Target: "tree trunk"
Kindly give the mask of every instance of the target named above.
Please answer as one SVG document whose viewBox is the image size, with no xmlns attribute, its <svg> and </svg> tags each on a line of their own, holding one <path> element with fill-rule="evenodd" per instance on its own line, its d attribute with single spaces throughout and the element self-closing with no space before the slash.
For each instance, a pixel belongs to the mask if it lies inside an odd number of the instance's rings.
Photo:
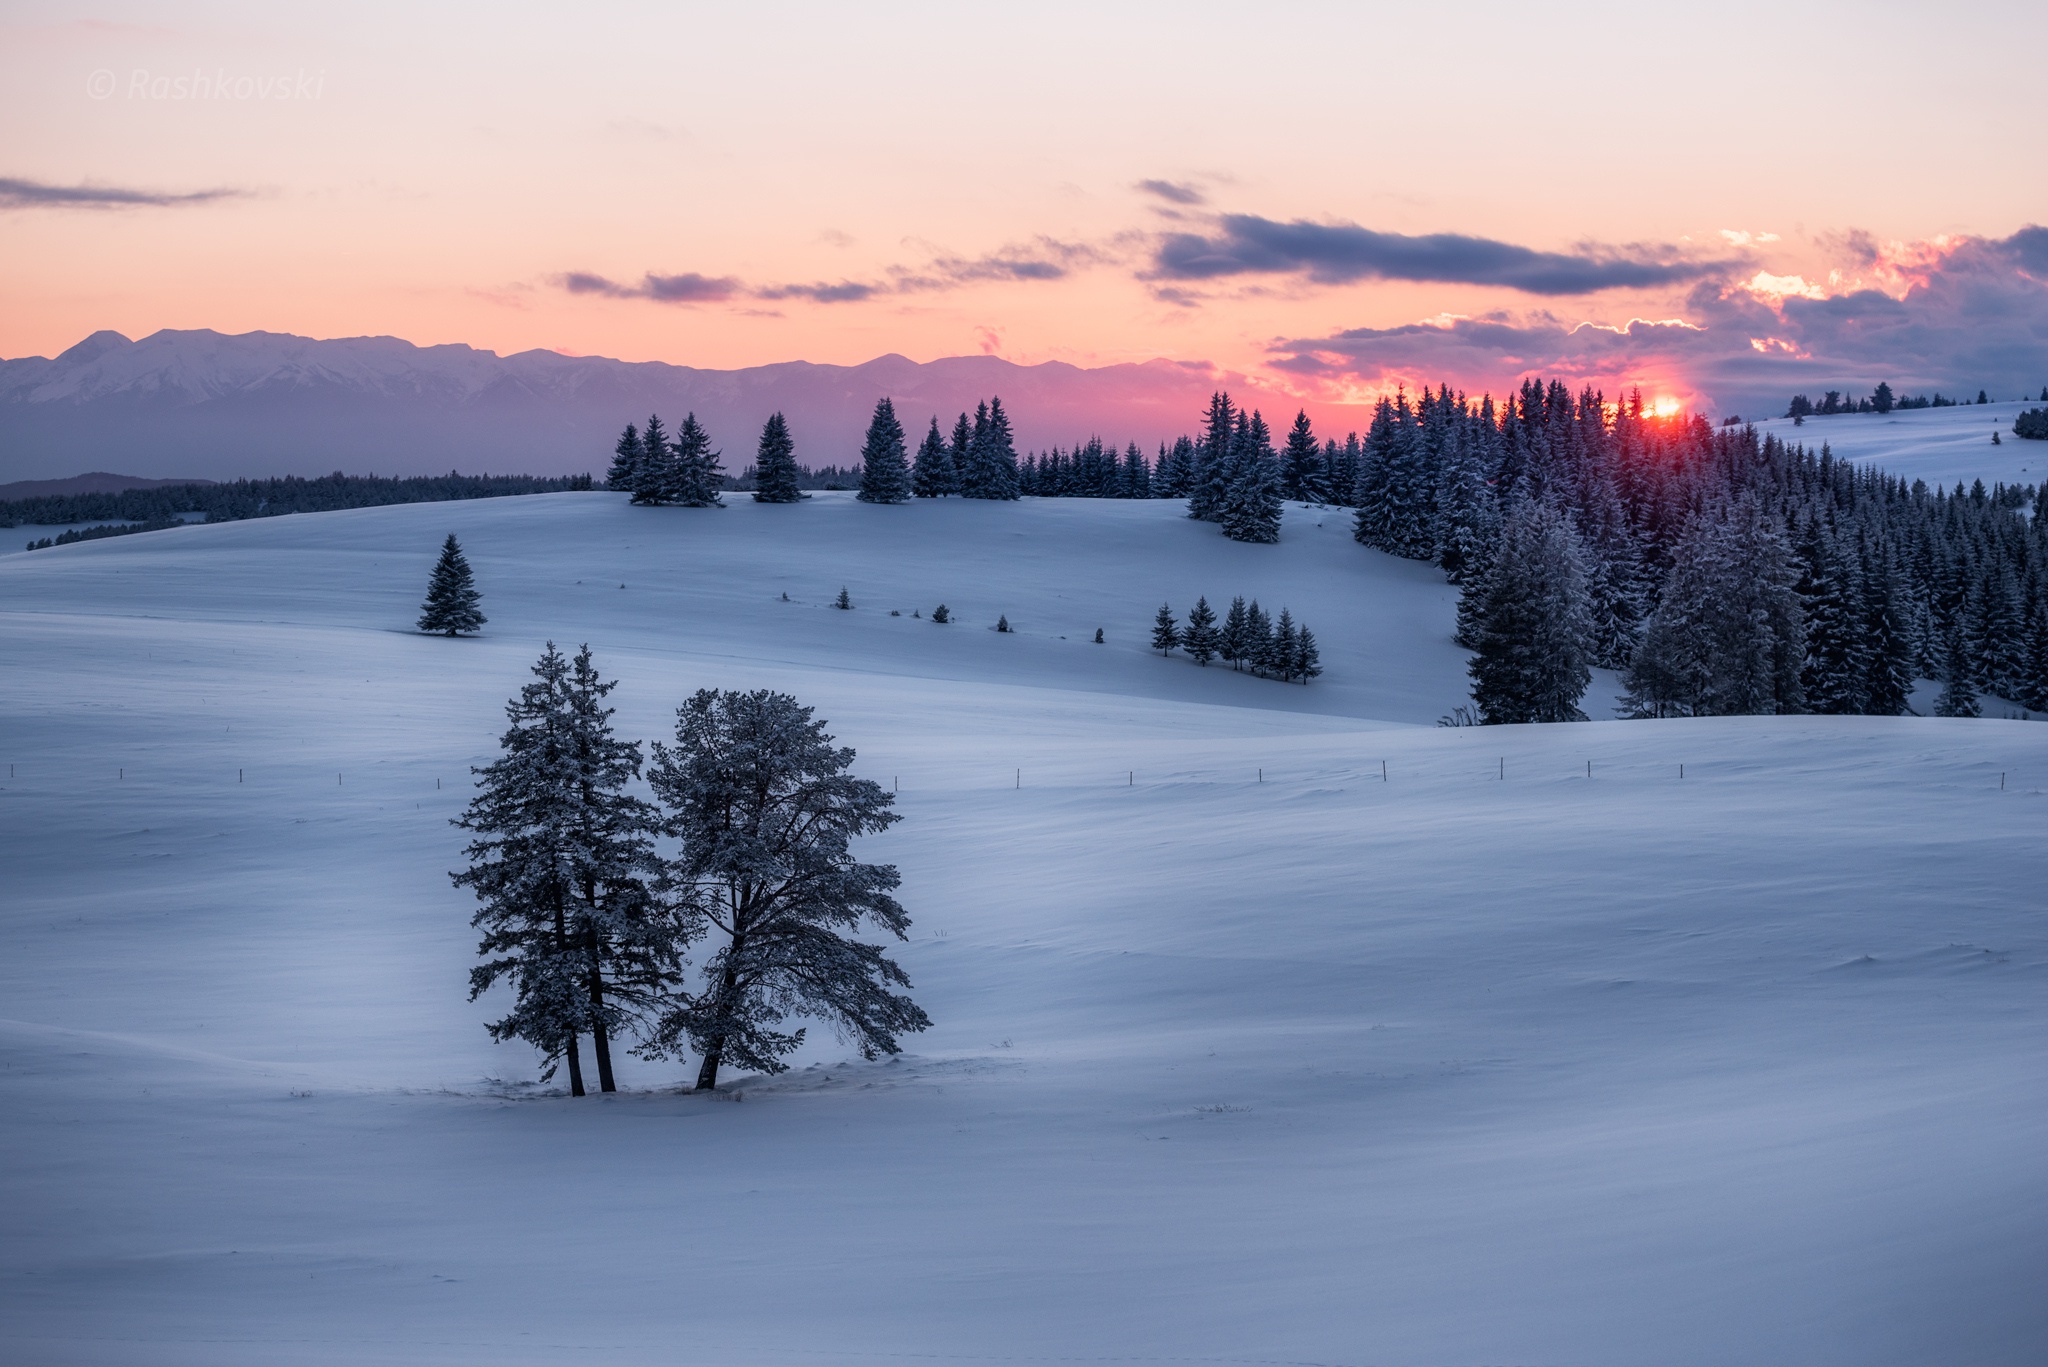
<svg viewBox="0 0 2048 1367">
<path fill-rule="evenodd" d="M 724 1022 L 729 1019 L 737 989 L 737 974 L 731 965 L 729 953 L 727 966 L 722 976 L 717 1002 L 718 1030 L 704 1056 L 696 1086 L 697 1090 L 710 1090 L 714 1088 L 721 1060 L 724 1029 Z M 733 952 L 737 950 L 738 937 L 734 938 Z"/>
<path fill-rule="evenodd" d="M 580 1047 L 577 1034 L 573 1030 L 569 1033 L 566 1055 L 569 1072 L 572 1096 L 579 1097 L 586 1095 L 582 1075 L 580 1059 Z"/>
<path fill-rule="evenodd" d="M 603 1013 L 603 990 L 596 928 L 592 926 L 586 929 L 586 943 L 589 967 L 589 990 L 592 1009 L 592 1032 L 601 1092 L 616 1093 L 608 1036 Z"/>
</svg>

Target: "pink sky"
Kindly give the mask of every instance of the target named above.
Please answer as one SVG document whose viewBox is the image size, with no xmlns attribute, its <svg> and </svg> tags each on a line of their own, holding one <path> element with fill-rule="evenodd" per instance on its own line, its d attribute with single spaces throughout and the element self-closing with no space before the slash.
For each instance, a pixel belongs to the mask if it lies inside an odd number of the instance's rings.
<svg viewBox="0 0 2048 1367">
<path fill-rule="evenodd" d="M 0 355 L 53 354 L 100 327 L 140 336 L 166 326 L 401 338 L 733 367 L 792 359 L 852 363 L 895 351 L 919 360 L 989 351 L 1015 361 L 1204 360 L 1308 397 L 1358 397 L 1402 377 L 1498 388 L 1531 369 L 1644 387 L 1710 406 L 1835 380 L 2030 388 L 2046 381 L 2048 243 L 2020 231 L 2048 217 L 2039 175 L 2040 97 L 2024 70 L 2048 37 L 2048 9 L 2038 5 L 1599 6 L 1127 5 L 336 6 L 311 16 L 253 4 L 71 6 L 30 2 L 0 28 L 0 113 L 10 131 L 0 180 Z"/>
</svg>

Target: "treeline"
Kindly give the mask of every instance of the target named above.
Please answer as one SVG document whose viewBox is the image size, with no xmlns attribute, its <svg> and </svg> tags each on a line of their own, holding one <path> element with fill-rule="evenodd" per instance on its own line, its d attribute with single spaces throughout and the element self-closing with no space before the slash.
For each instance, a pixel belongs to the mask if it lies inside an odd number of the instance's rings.
<svg viewBox="0 0 2048 1367">
<path fill-rule="evenodd" d="M 775 1074 L 806 1034 L 785 1024 L 792 1015 L 823 1019 L 868 1058 L 899 1052 L 898 1036 L 928 1028 L 929 1019 L 904 991 L 910 979 L 880 946 L 853 938 L 864 923 L 905 939 L 910 918 L 891 894 L 901 881 L 894 866 L 857 862 L 849 843 L 898 822 L 891 792 L 848 773 L 855 751 L 837 746 L 808 708 L 780 692 L 699 690 L 677 709 L 672 745 L 654 744 L 644 775 L 648 798 L 631 790 L 644 776 L 641 744 L 615 735 L 606 698 L 616 682 L 601 679 L 586 644 L 572 660 L 549 644 L 519 694 L 508 702 L 500 758 L 476 772 L 478 792 L 456 824 L 475 836 L 453 881 L 476 894 L 480 962 L 470 972 L 471 1001 L 503 982 L 512 988 L 511 1010 L 487 1026 L 495 1039 L 526 1041 L 542 1054 L 544 1081 L 565 1062 L 573 1096 L 586 1094 L 581 1042 L 590 1041 L 601 1091 L 615 1091 L 614 1046 L 654 1060 L 697 1056 L 696 1086 L 711 1089 L 724 1065 Z M 696 973 L 688 957 L 701 941 L 709 951 Z"/>
<path fill-rule="evenodd" d="M 1887 413 L 1897 410 L 1911 410 L 1959 406 L 1971 401 L 1943 396 L 1938 390 L 1930 396 L 1896 396 L 1887 382 L 1881 382 L 1872 394 L 1853 399 L 1845 398 L 1842 391 L 1828 390 L 1817 404 L 1806 394 L 1794 394 L 1784 416 L 1796 419 L 1812 416 L 1857 413 Z M 1980 405 L 1989 404 L 1988 392 L 1980 389 L 1974 403 Z M 2048 403 L 2048 386 L 2044 386 L 2040 399 Z"/>
<path fill-rule="evenodd" d="M 166 529 L 182 524 L 180 519 L 162 519 L 139 524 L 106 524 L 68 530 L 54 537 L 30 540 L 25 549 L 32 551 L 80 542 Z"/>
<path fill-rule="evenodd" d="M 118 521 L 171 523 L 183 514 L 200 513 L 210 523 L 305 512 L 584 490 L 594 487 L 589 475 L 552 478 L 516 475 L 449 475 L 410 477 L 350 476 L 339 473 L 310 479 L 296 476 L 200 485 L 184 485 L 0 501 L 0 526 L 39 525 Z"/>
<path fill-rule="evenodd" d="M 2012 429 L 2016 435 L 2026 439 L 2041 440 L 2048 440 L 2048 409 L 2033 409 L 2016 416 Z M 2044 399 L 2048 399 L 2048 393 L 2044 393 Z"/>
<path fill-rule="evenodd" d="M 1205 668 L 1214 657 L 1261 677 L 1306 684 L 1322 674 L 1319 647 L 1306 623 L 1297 623 L 1285 606 L 1275 621 L 1253 600 L 1236 597 L 1221 622 L 1203 595 L 1189 614 L 1185 626 L 1178 623 L 1169 604 L 1162 604 L 1155 617 L 1150 646 L 1167 656 L 1178 647 L 1197 664 Z"/>
<path fill-rule="evenodd" d="M 2032 708 L 2048 708 L 2048 550 L 2043 492 L 2027 486 L 1931 488 L 1743 428 L 1712 429 L 1703 419 L 1661 420 L 1643 412 L 1639 395 L 1611 407 L 1597 393 L 1529 382 L 1500 406 L 1440 390 L 1381 402 L 1365 441 L 1355 495 L 1357 540 L 1394 554 L 1436 562 L 1460 585 L 1459 642 L 1474 650 L 1475 707 L 1487 721 L 1570 720 L 1594 665 L 1624 671 L 1633 716 L 1770 712 L 1900 713 L 1916 676 L 1946 681 L 1940 711 L 1973 715 L 1978 692 L 1993 692 Z"/>
</svg>

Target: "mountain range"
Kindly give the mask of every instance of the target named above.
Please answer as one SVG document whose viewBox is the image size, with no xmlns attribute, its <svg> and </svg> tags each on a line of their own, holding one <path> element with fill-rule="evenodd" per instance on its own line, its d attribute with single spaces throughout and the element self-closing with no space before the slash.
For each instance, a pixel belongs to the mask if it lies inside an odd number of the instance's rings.
<svg viewBox="0 0 2048 1367">
<path fill-rule="evenodd" d="M 1093 435 L 1152 446 L 1195 428 L 1210 391 L 1220 385 L 1267 411 L 1274 429 L 1284 431 L 1297 402 L 1201 364 L 1158 360 L 1088 369 L 1061 362 L 1021 365 L 993 356 L 948 357 L 921 363 L 892 353 L 852 367 L 796 361 L 725 371 L 532 350 L 505 356 L 461 344 L 421 346 L 393 337 L 318 339 L 270 332 L 227 334 L 201 329 L 159 331 L 139 340 L 100 330 L 57 356 L 0 360 L 0 481 L 62 478 L 93 469 L 116 469 L 142 476 L 226 478 L 290 474 L 563 473 L 603 472 L 620 429 L 657 411 L 671 427 L 688 411 L 706 425 L 734 473 L 751 462 L 756 433 L 770 412 L 785 413 L 805 464 L 853 464 L 876 399 L 891 396 L 913 447 L 933 416 L 944 426 L 991 394 L 1002 397 L 1023 448 L 1068 445 Z"/>
</svg>

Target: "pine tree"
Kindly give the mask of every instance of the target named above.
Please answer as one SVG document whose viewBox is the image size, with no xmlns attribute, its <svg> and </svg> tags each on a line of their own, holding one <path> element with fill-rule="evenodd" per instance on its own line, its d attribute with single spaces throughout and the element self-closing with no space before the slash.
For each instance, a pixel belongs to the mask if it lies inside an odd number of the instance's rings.
<svg viewBox="0 0 2048 1367">
<path fill-rule="evenodd" d="M 836 609 L 843 610 L 851 610 L 853 606 L 847 588 L 843 585 L 833 604 Z"/>
<path fill-rule="evenodd" d="M 1176 625 L 1176 620 L 1167 604 L 1163 603 L 1155 617 L 1155 622 L 1151 640 L 1152 648 L 1159 650 L 1164 655 L 1168 654 L 1180 644 L 1180 635 Z"/>
<path fill-rule="evenodd" d="M 641 453 L 635 466 L 632 503 L 642 505 L 657 505 L 665 502 L 673 479 L 673 451 L 663 425 L 657 415 L 650 415 L 641 437 Z"/>
<path fill-rule="evenodd" d="M 937 624 L 947 624 L 951 621 L 949 610 L 942 602 L 934 611 L 930 620 Z"/>
<path fill-rule="evenodd" d="M 958 492 L 957 474 L 935 416 L 931 420 L 928 432 L 918 450 L 913 475 L 914 494 L 919 498 L 934 498 L 947 496 Z"/>
<path fill-rule="evenodd" d="M 686 507 L 721 506 L 723 477 L 720 453 L 712 450 L 708 434 L 690 412 L 676 433 L 664 489 L 665 501 Z"/>
<path fill-rule="evenodd" d="M 429 634 L 444 634 L 452 638 L 464 633 L 475 632 L 488 620 L 479 610 L 481 594 L 475 589 L 472 572 L 455 536 L 451 533 L 447 536 L 431 576 L 428 592 L 417 625 L 419 631 Z"/>
<path fill-rule="evenodd" d="M 1006 615 L 999 614 L 999 619 L 995 629 L 999 633 L 1011 633 L 1012 629 L 1008 623 Z"/>
<path fill-rule="evenodd" d="M 678 711 L 674 748 L 657 744 L 648 777 L 680 852 L 666 863 L 663 882 L 683 927 L 717 936 L 699 993 L 672 993 L 644 1052 L 664 1058 L 692 1048 L 701 1058 L 696 1087 L 711 1090 L 725 1064 L 774 1074 L 787 1069 L 781 1058 L 801 1045 L 806 1031 L 779 1029 L 791 1014 L 825 1020 L 850 1039 L 866 1059 L 900 1052 L 898 1036 L 927 1029 L 930 1019 L 901 989 L 911 986 L 903 969 L 875 946 L 851 937 L 866 922 L 904 940 L 910 919 L 891 893 L 901 882 L 894 866 L 859 863 L 850 852 L 851 840 L 894 825 L 893 796 L 874 782 L 851 776 L 852 749 L 837 748 L 811 710 L 781 693 L 700 690 Z"/>
<path fill-rule="evenodd" d="M 1274 652 L 1272 626 L 1268 616 L 1254 598 L 1246 608 L 1241 656 L 1246 667 L 1253 673 L 1263 675 L 1271 672 Z"/>
<path fill-rule="evenodd" d="M 1892 576 L 1875 557 L 1867 557 L 1864 575 L 1864 640 L 1868 654 L 1867 686 L 1861 710 L 1874 715 L 1898 715 L 1905 712 L 1913 683 L 1911 642 L 1899 618 Z"/>
<path fill-rule="evenodd" d="M 764 503 L 794 503 L 801 499 L 792 441 L 783 415 L 778 411 L 765 422 L 759 443 L 756 461 L 756 488 L 753 495 L 754 501 Z"/>
<path fill-rule="evenodd" d="M 1296 641 L 1296 670 L 1304 685 L 1323 674 L 1317 642 L 1305 624 L 1300 627 Z"/>
<path fill-rule="evenodd" d="M 1220 521 L 1234 466 L 1235 433 L 1242 416 L 1233 406 L 1227 394 L 1219 391 L 1212 395 L 1201 438 L 1191 448 L 1193 459 L 1185 491 L 1189 501 L 1188 517 L 1204 521 Z"/>
<path fill-rule="evenodd" d="M 1934 709 L 1935 716 L 1955 718 L 1975 718 L 1981 715 L 1977 691 L 1972 675 L 1970 653 L 1961 631 L 1951 633 L 1944 683 Z"/>
<path fill-rule="evenodd" d="M 1100 644 L 1105 643 L 1104 630 L 1098 627 L 1094 634 L 1093 643 Z"/>
<path fill-rule="evenodd" d="M 862 475 L 857 499 L 864 502 L 890 504 L 906 502 L 912 492 L 905 446 L 905 435 L 889 398 L 884 397 L 877 402 L 862 451 Z"/>
<path fill-rule="evenodd" d="M 637 428 L 629 422 L 616 445 L 613 461 L 607 475 L 607 487 L 614 490 L 630 492 L 634 489 L 643 450 Z"/>
<path fill-rule="evenodd" d="M 1578 703 L 1590 681 L 1591 626 L 1586 613 L 1582 554 L 1568 521 L 1543 504 L 1533 503 L 1521 506 L 1506 521 L 1475 629 L 1476 653 L 1470 665 L 1473 704 L 1486 724 L 1584 721 Z"/>
<path fill-rule="evenodd" d="M 1284 606 L 1275 625 L 1272 651 L 1269 658 L 1270 670 L 1283 681 L 1291 682 L 1297 671 L 1298 642 L 1296 625 L 1288 608 Z"/>
<path fill-rule="evenodd" d="M 1216 615 L 1206 602 L 1206 597 L 1200 597 L 1195 608 L 1190 611 L 1186 626 L 1180 636 L 1180 643 L 1190 658 L 1204 668 L 1216 654 L 1219 644 L 1219 634 L 1216 628 Z"/>
<path fill-rule="evenodd" d="M 1245 599 L 1238 595 L 1233 600 L 1228 610 L 1218 637 L 1218 654 L 1225 660 L 1232 663 L 1234 669 L 1240 668 L 1247 655 L 1248 645 L 1247 612 Z"/>
<path fill-rule="evenodd" d="M 1242 426 L 1218 517 L 1225 535 L 1235 540 L 1257 544 L 1273 544 L 1279 541 L 1283 507 L 1280 495 L 1278 464 L 1271 451 L 1263 419 L 1256 412 Z"/>
<path fill-rule="evenodd" d="M 1329 493 L 1324 458 L 1305 410 L 1300 410 L 1290 430 L 1283 454 L 1282 491 L 1285 498 L 1299 501 L 1320 503 L 1327 500 Z"/>
<path fill-rule="evenodd" d="M 1013 500 L 1019 497 L 1017 458 L 1009 420 L 998 397 L 978 406 L 970 439 L 967 463 L 962 471 L 962 496 L 976 499 Z"/>
<path fill-rule="evenodd" d="M 477 952 L 487 960 L 471 970 L 471 1001 L 509 977 L 517 995 L 512 1011 L 487 1026 L 495 1040 L 523 1039 L 543 1053 L 545 1081 L 566 1058 L 573 1095 L 584 1095 L 579 1036 L 592 1037 L 602 1091 L 614 1091 L 610 1042 L 649 1005 L 658 986 L 678 965 L 690 931 L 669 923 L 650 894 L 652 809 L 622 789 L 640 774 L 639 744 L 614 738 L 603 699 L 614 685 L 599 678 L 586 645 L 572 663 L 550 643 L 532 671 L 536 679 L 508 704 L 501 759 L 477 771 L 479 792 L 455 824 L 480 836 L 466 848 L 469 868 L 451 875 L 456 885 L 470 887 L 483 905 L 471 922 L 484 933 Z"/>
</svg>

